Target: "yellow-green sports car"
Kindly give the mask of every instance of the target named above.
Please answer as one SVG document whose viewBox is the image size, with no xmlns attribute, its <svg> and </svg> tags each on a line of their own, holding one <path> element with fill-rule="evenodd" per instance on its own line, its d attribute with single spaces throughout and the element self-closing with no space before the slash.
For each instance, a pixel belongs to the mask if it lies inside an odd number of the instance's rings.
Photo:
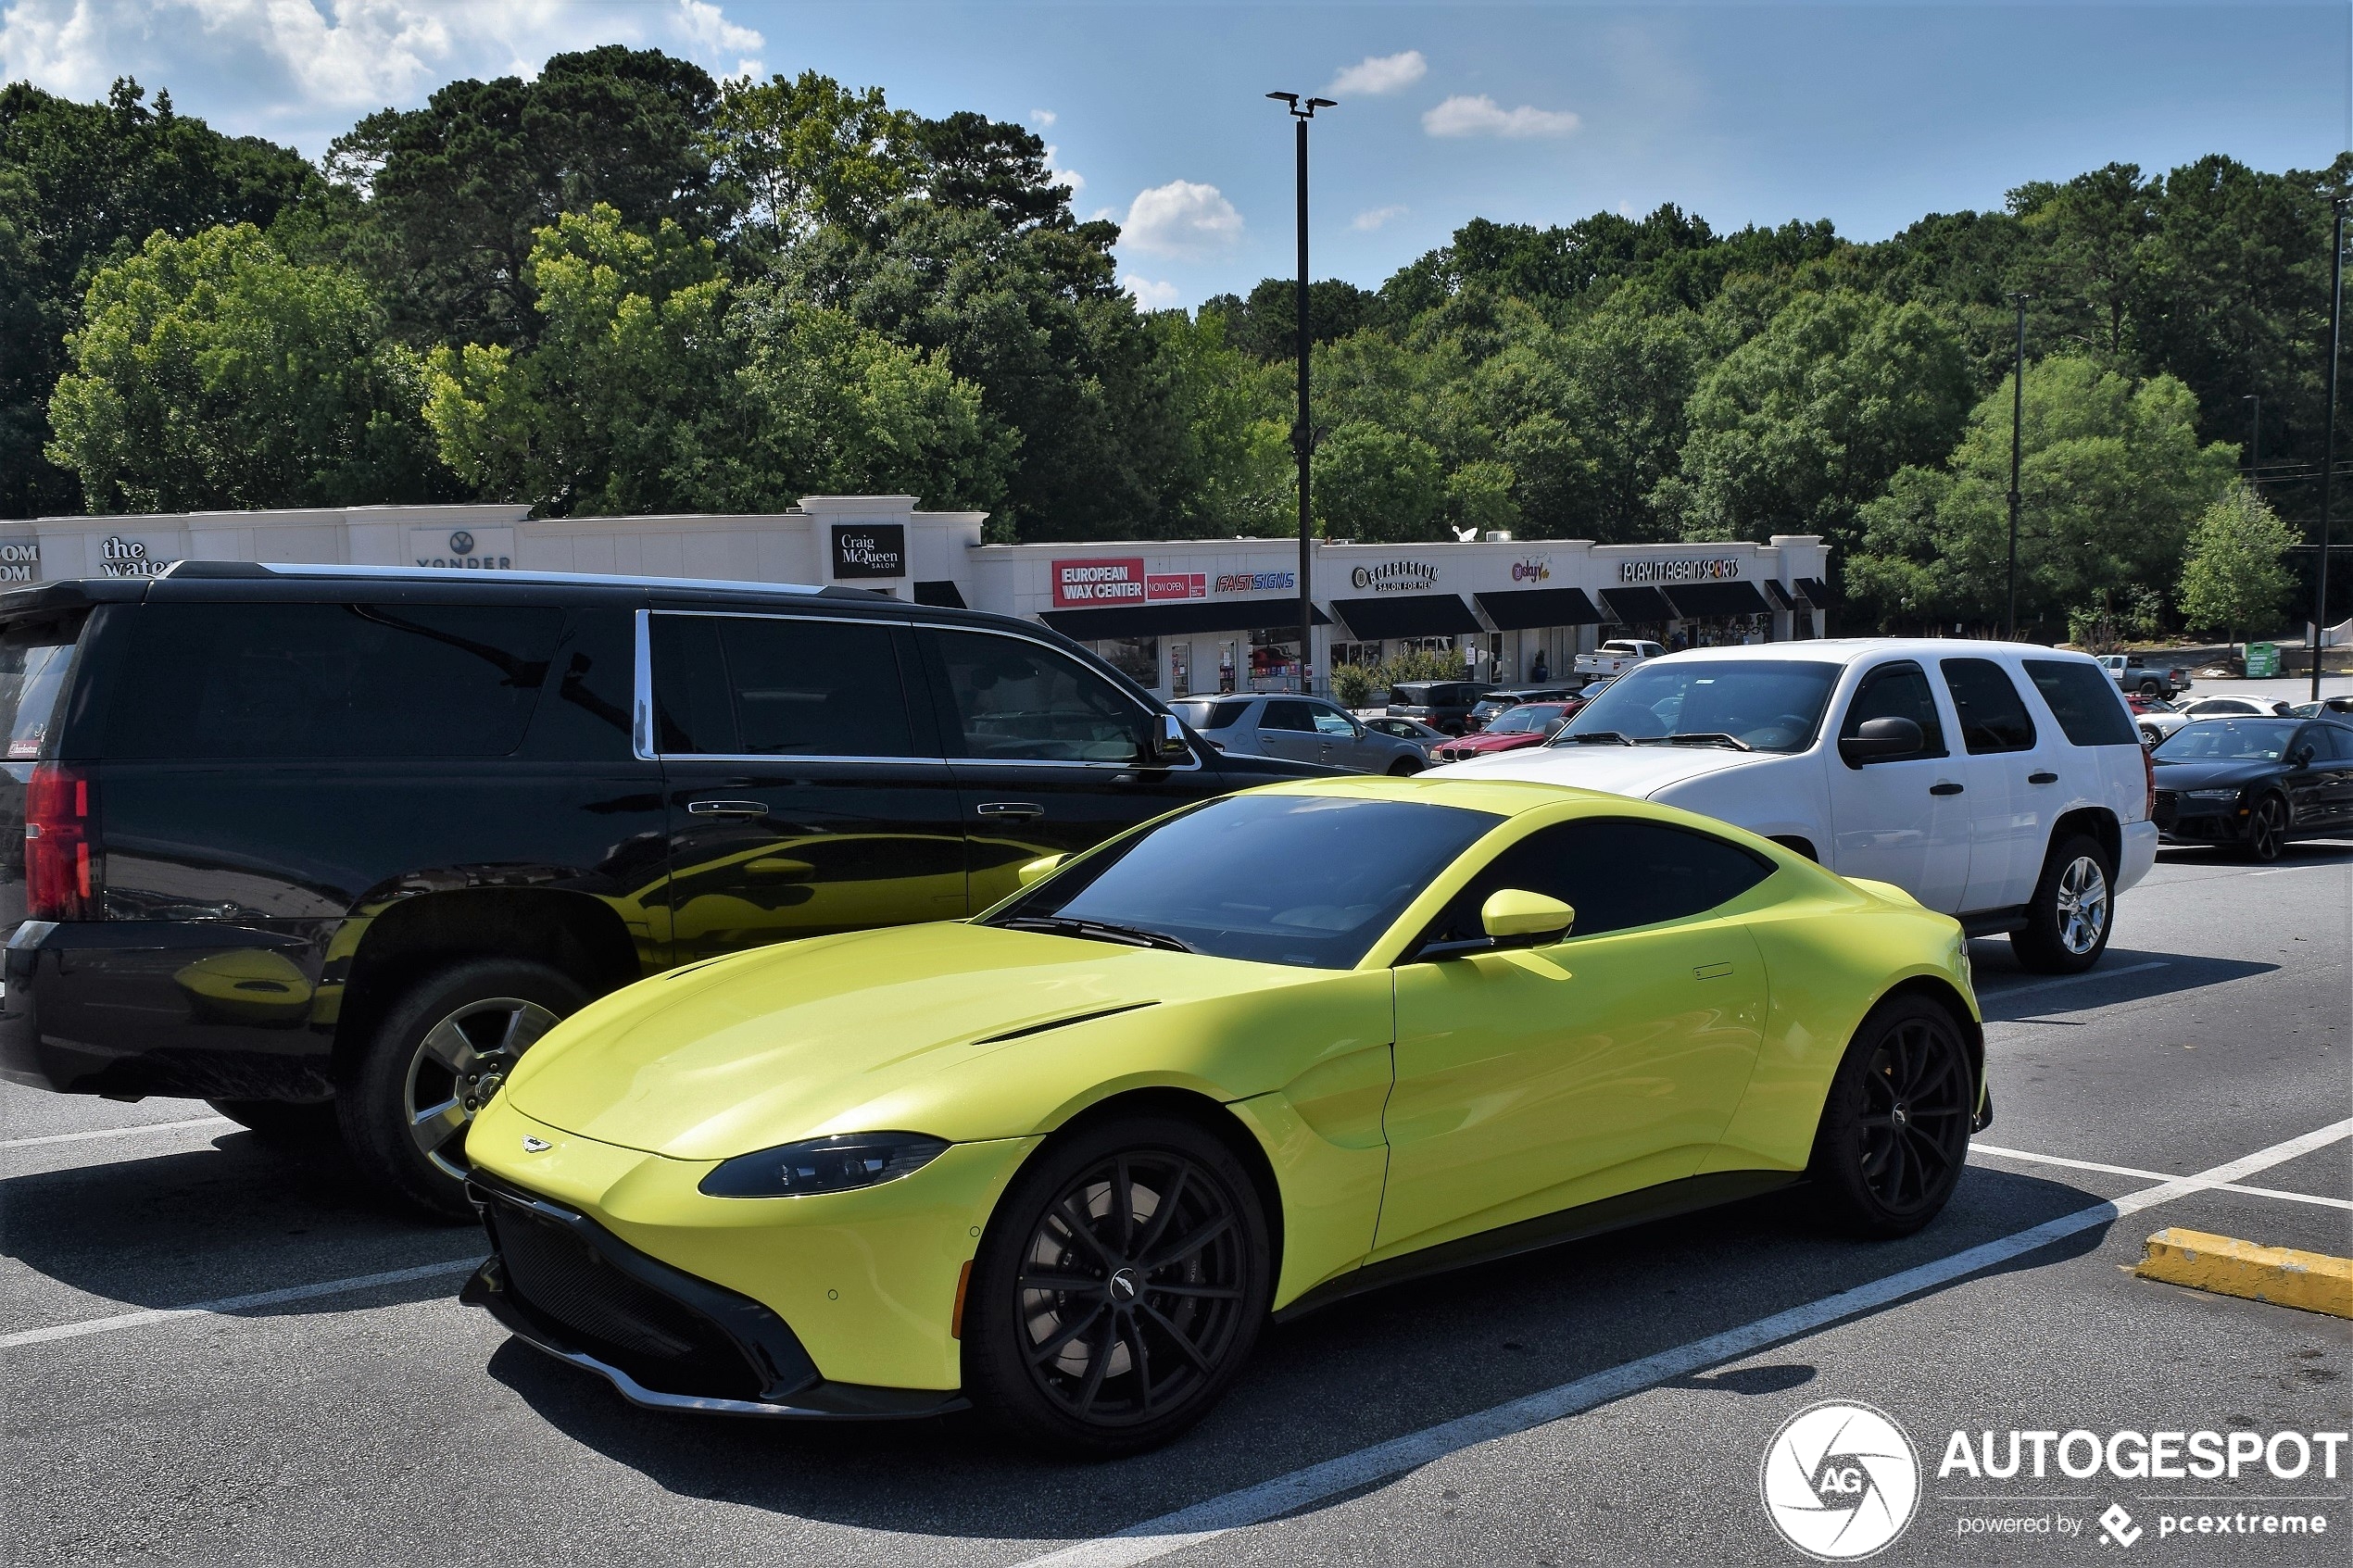
<svg viewBox="0 0 2353 1568">
<path fill-rule="evenodd" d="M 1939 1212 L 1990 1106 L 1962 930 L 1892 886 L 1844 880 L 1760 837 L 1671 808 L 1533 783 L 1348 778 L 1280 784 L 1189 807 L 1061 864 L 1040 860 L 1022 891 L 975 920 L 834 935 L 722 958 L 631 985 L 567 1019 L 528 1053 L 471 1130 L 467 1152 L 495 1252 L 465 1291 L 520 1336 L 650 1406 L 774 1416 L 917 1416 L 975 1404 L 1024 1437 L 1071 1450 L 1122 1453 L 1164 1441 L 1201 1416 L 1244 1363 L 1263 1323 L 1403 1276 L 1538 1247 L 1809 1179 L 1826 1207 L 1864 1235 L 1906 1234 Z"/>
</svg>

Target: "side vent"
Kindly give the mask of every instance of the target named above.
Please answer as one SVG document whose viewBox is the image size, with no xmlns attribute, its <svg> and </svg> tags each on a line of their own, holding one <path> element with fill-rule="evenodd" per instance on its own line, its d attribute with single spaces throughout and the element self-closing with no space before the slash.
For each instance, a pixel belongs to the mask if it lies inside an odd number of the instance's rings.
<svg viewBox="0 0 2353 1568">
<path fill-rule="evenodd" d="M 1043 1022 L 977 1039 L 973 1045 L 988 1045 L 1036 1035 L 1099 1019 L 1158 1005 L 1157 1000 L 1109 1007 Z"/>
</svg>

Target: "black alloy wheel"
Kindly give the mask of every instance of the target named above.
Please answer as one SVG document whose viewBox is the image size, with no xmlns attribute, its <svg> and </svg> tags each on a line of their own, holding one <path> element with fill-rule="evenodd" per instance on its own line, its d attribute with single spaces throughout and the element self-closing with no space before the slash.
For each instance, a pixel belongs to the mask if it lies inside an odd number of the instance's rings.
<svg viewBox="0 0 2353 1568">
<path fill-rule="evenodd" d="M 1959 1178 L 1967 1156 L 1977 1089 L 1968 1049 L 1952 1013 L 1926 997 L 1899 997 L 1875 1010 L 1857 1032 L 1831 1084 L 1810 1170 L 1831 1216 L 1846 1228 L 1869 1236 L 1890 1237 L 1911 1234 L 1928 1223 L 1944 1206 Z"/>
<path fill-rule="evenodd" d="M 967 1391 L 1000 1423 L 1039 1446 L 1101 1457 L 1132 1452 L 1164 1443 L 1205 1413 L 1248 1356 L 1266 1312 L 1271 1270 L 1266 1228 L 1255 1187 L 1234 1156 L 1214 1135 L 1188 1122 L 1156 1119 L 1107 1123 L 1046 1151 L 1016 1180 L 985 1236 L 970 1286 L 964 1336 Z"/>
<path fill-rule="evenodd" d="M 2257 801 L 2249 817 L 2244 847 L 2247 857 L 2263 863 L 2276 862 L 2281 857 L 2287 838 L 2288 814 L 2281 798 L 2275 795 L 2266 795 Z"/>
<path fill-rule="evenodd" d="M 2161 697 L 2163 694 L 2161 684 L 2154 679 L 2145 679 L 2137 688 L 2142 696 L 2149 697 Z"/>
</svg>

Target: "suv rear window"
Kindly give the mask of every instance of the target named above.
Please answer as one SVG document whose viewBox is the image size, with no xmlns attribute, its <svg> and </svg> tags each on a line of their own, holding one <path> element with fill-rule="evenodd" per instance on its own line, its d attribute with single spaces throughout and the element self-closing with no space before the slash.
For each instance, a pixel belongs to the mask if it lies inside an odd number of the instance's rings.
<svg viewBox="0 0 2353 1568">
<path fill-rule="evenodd" d="M 2088 661 L 2026 659 L 2021 664 L 2055 716 L 2067 738 L 2075 746 L 2138 746 L 2138 734 L 2113 680 L 2098 666 Z"/>
<path fill-rule="evenodd" d="M 486 757 L 510 755 L 520 746 L 566 619 L 562 608 L 461 605 L 181 604 L 144 606 L 129 614 L 130 632 L 106 691 L 105 755 L 122 759 L 219 759 L 383 757 Z"/>
<path fill-rule="evenodd" d="M 51 619 L 35 623 L 12 625 L 0 632 L 0 733 L 6 735 L 6 760 L 25 763 L 47 755 L 76 641 L 83 618 L 78 615 L 66 622 Z"/>
</svg>

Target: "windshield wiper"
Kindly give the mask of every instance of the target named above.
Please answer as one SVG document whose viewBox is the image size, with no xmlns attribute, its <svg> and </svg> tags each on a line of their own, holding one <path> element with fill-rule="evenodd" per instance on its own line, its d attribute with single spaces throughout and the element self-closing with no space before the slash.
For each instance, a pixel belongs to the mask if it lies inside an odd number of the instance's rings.
<svg viewBox="0 0 2353 1568">
<path fill-rule="evenodd" d="M 1113 922 L 1063 916 L 1015 916 L 998 922 L 1002 928 L 1036 931 L 1137 947 L 1192 953 L 1197 950 L 1176 937 L 1161 932 Z"/>
<path fill-rule="evenodd" d="M 1679 732 L 1646 741 L 1645 744 L 1712 746 L 1732 748 L 1744 752 L 1754 750 L 1751 746 L 1730 734 L 1720 732 Z"/>
<path fill-rule="evenodd" d="M 1617 731 L 1590 731 L 1572 734 L 1564 734 L 1554 744 L 1613 744 L 1629 746 L 1636 744 Z"/>
</svg>

